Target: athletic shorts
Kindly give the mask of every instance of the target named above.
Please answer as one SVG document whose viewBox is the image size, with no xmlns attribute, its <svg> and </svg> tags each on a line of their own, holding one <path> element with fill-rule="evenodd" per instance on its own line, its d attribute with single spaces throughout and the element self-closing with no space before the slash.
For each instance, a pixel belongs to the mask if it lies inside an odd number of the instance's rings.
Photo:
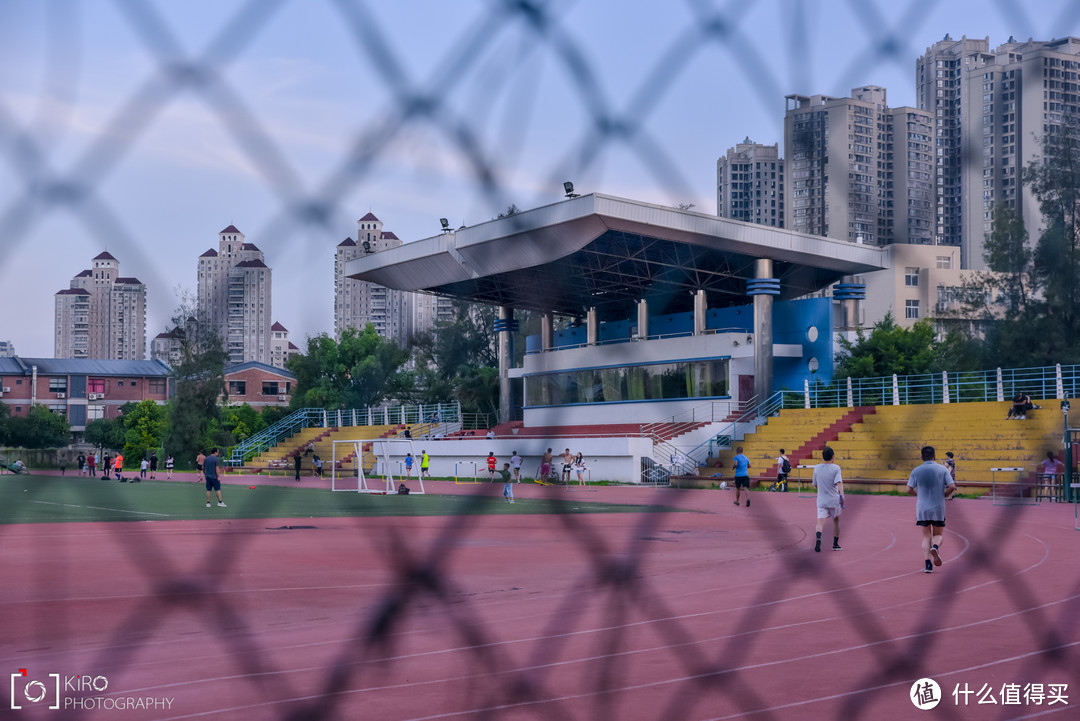
<svg viewBox="0 0 1080 721">
<path fill-rule="evenodd" d="M 825 507 L 817 506 L 817 518 L 819 519 L 838 518 L 841 514 L 842 510 L 839 506 L 829 507 Z"/>
<path fill-rule="evenodd" d="M 946 524 L 944 520 L 939 521 L 935 520 L 919 520 L 921 521 L 916 521 L 916 525 L 924 527 L 928 526 L 944 528 Z"/>
<path fill-rule="evenodd" d="M 735 488 L 745 488 L 749 489 L 750 485 L 750 480 L 748 476 L 746 477 L 734 477 Z"/>
<path fill-rule="evenodd" d="M 202 464 L 200 464 L 196 463 L 196 468 L 197 472 L 201 472 L 203 469 L 203 468 Z"/>
<path fill-rule="evenodd" d="M 545 477 L 550 474 L 551 470 L 551 463 L 542 463 L 540 467 L 540 476 Z"/>
<path fill-rule="evenodd" d="M 564 473 L 568 473 L 572 470 L 572 465 L 563 463 L 562 470 Z"/>
<path fill-rule="evenodd" d="M 205 481 L 205 486 L 207 491 L 221 491 L 221 486 L 220 482 L 218 478 L 211 478 L 207 477 Z"/>
</svg>

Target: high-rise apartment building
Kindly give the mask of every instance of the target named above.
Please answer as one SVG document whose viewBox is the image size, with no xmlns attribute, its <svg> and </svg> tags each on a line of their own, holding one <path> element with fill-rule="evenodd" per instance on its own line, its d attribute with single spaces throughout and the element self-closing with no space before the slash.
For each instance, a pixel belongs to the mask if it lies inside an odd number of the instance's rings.
<svg viewBox="0 0 1080 721">
<path fill-rule="evenodd" d="M 777 227 L 784 228 L 784 164 L 779 155 L 778 144 L 766 145 L 754 143 L 748 138 L 729 150 L 717 160 L 717 216 Z"/>
<path fill-rule="evenodd" d="M 963 99 L 963 154 L 967 161 L 963 166 L 965 224 L 962 239 L 962 267 L 981 269 L 985 267 L 982 255 L 983 241 L 991 229 L 994 205 L 1005 204 L 1022 218 L 1033 243 L 1044 228 L 1038 201 L 1021 179 L 1022 166 L 1044 158 L 1044 139 L 1054 137 L 1063 124 L 1080 117 L 1080 38 L 1068 38 L 1047 42 L 1036 41 L 1016 42 L 1011 39 L 991 52 L 972 56 Z"/>
<path fill-rule="evenodd" d="M 290 341 L 289 331 L 280 322 L 274 322 L 271 328 L 271 339 L 270 343 L 271 349 L 271 360 L 270 365 L 280 368 L 285 368 L 288 360 L 294 355 L 298 354 L 300 350 L 297 346 Z"/>
<path fill-rule="evenodd" d="M 414 294 L 388 288 L 372 283 L 350 279 L 345 276 L 345 266 L 347 262 L 368 253 L 376 252 L 401 245 L 401 241 L 393 232 L 383 231 L 383 222 L 369 212 L 357 222 L 357 240 L 347 238 L 336 247 L 334 267 L 335 286 L 335 337 L 339 339 L 346 328 L 352 327 L 362 330 L 368 323 L 372 324 L 379 335 L 405 345 L 413 333 L 412 312 L 412 302 Z"/>
<path fill-rule="evenodd" d="M 875 85 L 853 89 L 851 97 L 788 95 L 785 119 L 785 227 L 796 231 L 871 244 L 884 244 L 896 242 L 926 244 L 933 242 L 933 218 L 932 199 L 933 119 L 929 113 L 912 108 L 888 108 L 885 89 Z"/>
<path fill-rule="evenodd" d="M 91 269 L 84 270 L 73 278 L 69 288 L 57 292 L 54 297 L 55 315 L 54 355 L 58 358 L 89 358 L 119 360 L 144 360 L 146 356 L 146 287 L 136 278 L 119 276 L 119 261 L 106 251 L 93 258 Z"/>
<path fill-rule="evenodd" d="M 235 364 L 253 361 L 269 364 L 271 355 L 271 292 L 272 286 L 271 269 L 265 264 L 263 252 L 254 244 L 245 242 L 245 236 L 235 226 L 231 225 L 219 232 L 219 245 L 217 250 L 212 248 L 203 253 L 198 259 L 197 304 L 200 323 L 204 323 L 221 338 L 230 363 Z"/>
<path fill-rule="evenodd" d="M 971 66 L 989 51 L 989 38 L 952 40 L 948 34 L 944 39 L 927 48 L 926 52 L 916 62 L 916 104 L 919 109 L 930 112 L 934 118 L 935 154 L 935 242 L 939 245 L 961 246 L 963 235 L 963 140 L 965 133 L 963 118 L 963 99 L 967 91 Z"/>
</svg>

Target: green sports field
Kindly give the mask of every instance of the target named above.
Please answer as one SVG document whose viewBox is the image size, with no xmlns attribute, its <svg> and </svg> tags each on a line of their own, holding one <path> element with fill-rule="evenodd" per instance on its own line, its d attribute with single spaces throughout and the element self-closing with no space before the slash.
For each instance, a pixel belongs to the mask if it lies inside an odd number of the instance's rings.
<svg viewBox="0 0 1080 721">
<path fill-rule="evenodd" d="M 575 497 L 546 499 L 542 498 L 517 498 L 514 505 L 506 504 L 501 495 L 501 485 L 488 487 L 484 495 L 374 495 L 282 486 L 225 485 L 222 490 L 226 508 L 217 507 L 215 495 L 211 508 L 205 508 L 205 490 L 203 484 L 159 481 L 146 481 L 137 484 L 73 477 L 56 477 L 37 475 L 0 475 L 0 524 L 66 522 L 141 521 L 265 518 L 304 518 L 374 516 L 421 516 L 467 514 L 604 513 L 645 512 L 662 509 L 652 506 L 591 502 Z"/>
</svg>

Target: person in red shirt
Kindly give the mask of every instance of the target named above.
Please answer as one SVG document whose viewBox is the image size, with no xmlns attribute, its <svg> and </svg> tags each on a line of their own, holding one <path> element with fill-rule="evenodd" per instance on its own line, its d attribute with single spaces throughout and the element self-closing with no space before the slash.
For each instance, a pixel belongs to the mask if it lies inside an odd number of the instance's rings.
<svg viewBox="0 0 1080 721">
<path fill-rule="evenodd" d="M 489 473 L 489 482 L 493 482 L 496 474 L 497 459 L 493 452 L 489 452 L 489 455 L 486 460 L 487 464 L 487 468 Z"/>
</svg>

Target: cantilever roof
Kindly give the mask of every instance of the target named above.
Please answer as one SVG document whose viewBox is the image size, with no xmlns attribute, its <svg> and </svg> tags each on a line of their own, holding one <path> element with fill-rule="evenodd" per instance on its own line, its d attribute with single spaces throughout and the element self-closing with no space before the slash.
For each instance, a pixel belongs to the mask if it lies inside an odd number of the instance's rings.
<svg viewBox="0 0 1080 721">
<path fill-rule="evenodd" d="M 887 255 L 878 248 L 594 193 L 392 248 L 351 260 L 346 267 L 347 276 L 403 290 L 422 291 L 479 302 L 577 316 L 595 306 L 602 320 L 631 317 L 636 301 L 648 298 L 653 315 L 691 310 L 693 292 L 705 290 L 709 307 L 747 304 L 746 281 L 755 277 L 755 260 L 765 257 L 774 261 L 773 277 L 781 279 L 781 299 L 800 297 L 851 275 L 887 268 Z"/>
</svg>

